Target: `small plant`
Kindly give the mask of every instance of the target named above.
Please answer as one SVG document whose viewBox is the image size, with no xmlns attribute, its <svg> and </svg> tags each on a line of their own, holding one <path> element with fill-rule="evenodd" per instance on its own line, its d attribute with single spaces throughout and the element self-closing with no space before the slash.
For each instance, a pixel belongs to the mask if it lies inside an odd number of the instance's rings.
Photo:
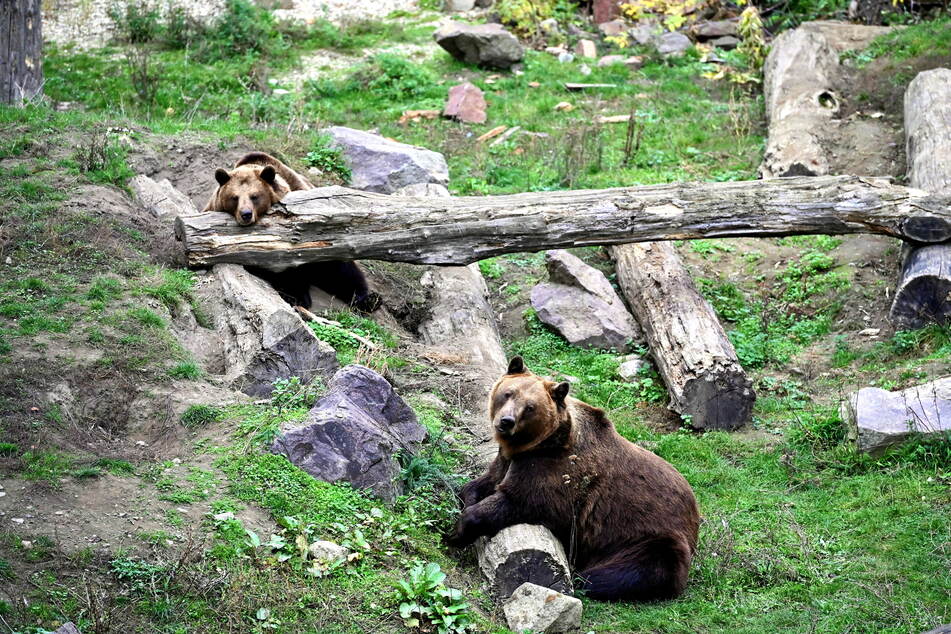
<svg viewBox="0 0 951 634">
<path fill-rule="evenodd" d="M 20 451 L 19 446 L 14 443 L 2 442 L 0 445 L 0 456 L 8 457 L 17 455 Z"/>
<path fill-rule="evenodd" d="M 482 275 L 487 279 L 497 279 L 501 278 L 505 270 L 504 266 L 500 260 L 495 258 L 479 261 L 479 268 Z"/>
<path fill-rule="evenodd" d="M 202 375 L 202 371 L 199 365 L 193 361 L 184 361 L 177 364 L 168 370 L 168 375 L 172 378 L 194 380 L 200 378 Z"/>
<path fill-rule="evenodd" d="M 329 146 L 329 138 L 325 136 L 321 136 L 315 144 L 314 149 L 307 154 L 304 159 L 305 164 L 311 167 L 315 167 L 323 171 L 330 172 L 336 175 L 345 182 L 349 183 L 352 175 L 350 167 L 347 164 L 340 149 Z"/>
<path fill-rule="evenodd" d="M 434 627 L 439 634 L 462 633 L 472 628 L 473 622 L 468 603 L 464 601 L 461 591 L 446 587 L 443 582 L 446 576 L 436 563 L 415 565 L 408 573 L 407 579 L 400 580 L 395 584 L 400 602 L 399 613 L 407 628 L 423 628 L 428 624 Z"/>
<path fill-rule="evenodd" d="M 209 405 L 201 404 L 189 406 L 181 416 L 181 422 L 186 428 L 193 429 L 206 426 L 219 420 L 223 413 L 221 408 Z"/>
<path fill-rule="evenodd" d="M 301 408 L 311 408 L 324 387 L 320 379 L 315 377 L 310 383 L 303 383 L 299 377 L 294 376 L 287 379 L 278 379 L 273 382 L 273 389 L 270 403 L 280 411 Z"/>
<path fill-rule="evenodd" d="M 159 10 L 149 2 L 135 2 L 131 1 L 121 2 L 115 1 L 108 7 L 107 14 L 114 23 L 116 38 L 120 41 L 132 44 L 141 44 L 154 41 L 162 31 L 161 15 Z"/>
</svg>

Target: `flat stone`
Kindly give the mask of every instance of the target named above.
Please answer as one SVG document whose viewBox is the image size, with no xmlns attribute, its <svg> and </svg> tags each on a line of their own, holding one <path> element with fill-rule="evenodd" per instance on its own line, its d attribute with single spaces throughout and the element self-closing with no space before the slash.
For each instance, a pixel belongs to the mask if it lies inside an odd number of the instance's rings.
<svg viewBox="0 0 951 634">
<path fill-rule="evenodd" d="M 447 162 L 442 154 L 426 149 L 390 140 L 378 135 L 346 127 L 334 126 L 321 130 L 330 137 L 330 145 L 341 150 L 352 174 L 350 186 L 362 190 L 383 193 L 391 193 L 405 186 L 420 183 L 448 184 L 449 176 Z"/>
<path fill-rule="evenodd" d="M 597 49 L 595 44 L 592 40 L 584 39 L 580 39 L 577 43 L 574 49 L 575 56 L 593 59 L 597 58 Z"/>
<path fill-rule="evenodd" d="M 628 29 L 628 35 L 638 44 L 643 46 L 654 45 L 660 34 L 659 26 L 649 23 L 644 23 Z"/>
<path fill-rule="evenodd" d="M 390 503 L 403 491 L 399 481 L 400 465 L 397 459 L 397 453 L 414 454 L 427 435 L 425 428 L 420 425 L 413 411 L 382 376 L 370 369 L 359 365 L 349 365 L 337 372 L 328 384 L 328 393 L 314 405 L 303 425 L 285 427 L 272 444 L 271 452 L 281 455 L 314 477 L 329 482 L 346 482 Z"/>
<path fill-rule="evenodd" d="M 485 122 L 487 117 L 486 112 L 487 104 L 484 97 L 483 91 L 469 81 L 450 87 L 448 98 L 443 111 L 443 116 L 463 122 L 480 124 Z"/>
<path fill-rule="evenodd" d="M 696 37 L 701 40 L 706 40 L 729 36 L 736 36 L 738 27 L 738 18 L 733 19 L 702 22 L 695 24 L 691 30 Z"/>
<path fill-rule="evenodd" d="M 349 549 L 333 542 L 321 540 L 310 544 L 308 550 L 311 557 L 316 560 L 323 563 L 333 563 L 347 559 L 351 552 Z"/>
<path fill-rule="evenodd" d="M 625 58 L 623 63 L 631 70 L 635 70 L 639 69 L 643 66 L 644 62 L 644 58 L 641 56 L 630 56 Z"/>
<path fill-rule="evenodd" d="M 864 388 L 852 394 L 841 405 L 840 412 L 848 430 L 849 439 L 855 442 L 858 450 L 874 454 L 915 437 L 940 437 L 951 431 L 951 377 L 944 378 L 896 392 L 891 392 L 877 388 Z"/>
<path fill-rule="evenodd" d="M 623 20 L 615 19 L 604 23 L 598 24 L 598 30 L 605 36 L 609 37 L 618 35 L 624 32 L 626 25 Z"/>
<path fill-rule="evenodd" d="M 472 10 L 475 6 L 475 0 L 443 0 L 443 9 L 447 12 L 463 12 Z"/>
<path fill-rule="evenodd" d="M 579 599 L 562 594 L 554 590 L 530 583 L 525 583 L 518 587 L 509 599 L 504 602 L 503 608 L 509 628 L 515 632 L 529 631 L 533 633 L 552 634 L 575 632 L 580 629 L 582 610 L 582 603 Z"/>
<path fill-rule="evenodd" d="M 682 55 L 687 50 L 693 46 L 691 41 L 685 34 L 678 32 L 668 32 L 661 35 L 657 40 L 656 46 L 659 53 L 665 57 Z"/>
<path fill-rule="evenodd" d="M 626 355 L 619 366 L 618 371 L 619 376 L 626 381 L 633 382 L 638 380 L 643 369 L 649 367 L 650 363 L 637 355 Z"/>
<path fill-rule="evenodd" d="M 731 36 L 724 36 L 709 41 L 708 43 L 713 46 L 725 50 L 731 50 L 736 48 L 740 44 L 740 40 L 738 38 Z"/>
<path fill-rule="evenodd" d="M 612 65 L 617 64 L 625 64 L 627 58 L 622 55 L 608 55 L 599 59 L 597 65 L 599 67 L 603 67 Z"/>
<path fill-rule="evenodd" d="M 466 63 L 486 67 L 507 70 L 524 58 L 524 48 L 515 36 L 499 24 L 465 24 L 457 22 L 447 22 L 434 33 L 435 42 L 455 58 Z"/>
<path fill-rule="evenodd" d="M 56 630 L 52 634 L 80 634 L 80 631 L 75 624 L 71 622 L 67 622 L 62 625 Z"/>
</svg>

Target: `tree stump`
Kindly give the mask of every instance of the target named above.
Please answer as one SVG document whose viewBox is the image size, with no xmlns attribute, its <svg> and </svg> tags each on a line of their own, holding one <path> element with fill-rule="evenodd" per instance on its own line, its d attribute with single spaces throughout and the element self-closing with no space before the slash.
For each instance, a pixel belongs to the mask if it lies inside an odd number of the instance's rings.
<svg viewBox="0 0 951 634">
<path fill-rule="evenodd" d="M 951 70 L 942 68 L 922 72 L 908 85 L 904 101 L 904 114 L 909 182 L 912 186 L 934 193 L 951 193 Z M 951 323 L 951 245 L 942 244 L 918 247 L 907 245 L 903 248 L 901 270 L 890 313 L 890 317 L 897 327 L 907 329 L 921 328 L 931 323 Z"/>
<path fill-rule="evenodd" d="M 667 242 L 618 246 L 612 249 L 616 263 L 617 279 L 628 303 L 644 330 L 650 351 L 667 386 L 671 398 L 670 409 L 689 419 L 689 424 L 695 428 L 734 430 L 749 421 L 755 397 L 751 382 L 740 365 L 734 349 L 712 308 L 699 292 L 672 245 Z"/>
<path fill-rule="evenodd" d="M 19 105 L 41 93 L 43 81 L 42 68 L 42 20 L 40 0 L 1 0 L 0 5 L 0 103 Z"/>
</svg>

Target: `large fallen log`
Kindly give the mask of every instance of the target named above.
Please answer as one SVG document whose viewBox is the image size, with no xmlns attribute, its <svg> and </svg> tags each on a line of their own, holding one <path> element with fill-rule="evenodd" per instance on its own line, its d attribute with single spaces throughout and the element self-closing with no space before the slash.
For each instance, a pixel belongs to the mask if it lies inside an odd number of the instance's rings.
<svg viewBox="0 0 951 634">
<path fill-rule="evenodd" d="M 851 176 L 825 176 L 724 183 L 683 183 L 600 190 L 580 190 L 462 198 L 402 198 L 336 187 L 290 192 L 281 206 L 252 227 L 239 227 L 228 215 L 211 212 L 177 219 L 176 234 L 185 244 L 189 265 L 198 268 L 229 261 L 278 271 L 313 261 L 367 259 L 448 265 L 465 264 L 501 254 L 571 246 L 600 245 L 712 237 L 753 237 L 815 234 L 878 233 L 924 244 L 951 240 L 951 195 L 937 196 L 877 179 Z"/>
<path fill-rule="evenodd" d="M 631 308 L 644 330 L 650 351 L 667 386 L 671 398 L 670 409 L 688 419 L 690 426 L 701 429 L 736 429 L 750 420 L 755 394 L 749 379 L 740 365 L 734 349 L 711 306 L 700 294 L 672 245 L 668 243 L 617 246 L 612 249 L 616 264 L 617 280 Z"/>
<path fill-rule="evenodd" d="M 936 193 L 951 193 L 951 69 L 935 69 L 920 73 L 907 87 L 904 102 L 904 116 L 909 180 L 912 186 Z M 903 249 L 902 266 L 890 314 L 892 320 L 899 328 L 920 328 L 934 322 L 947 323 L 951 320 L 951 245 L 933 245 L 917 248 L 907 246 Z"/>
<path fill-rule="evenodd" d="M 763 178 L 794 176 L 816 176 L 829 174 L 828 139 L 833 116 L 838 111 L 839 103 L 834 89 L 839 73 L 839 54 L 822 33 L 817 30 L 799 28 L 784 32 L 775 40 L 764 65 L 764 90 L 767 120 L 769 125 L 768 138 L 760 173 Z"/>
</svg>

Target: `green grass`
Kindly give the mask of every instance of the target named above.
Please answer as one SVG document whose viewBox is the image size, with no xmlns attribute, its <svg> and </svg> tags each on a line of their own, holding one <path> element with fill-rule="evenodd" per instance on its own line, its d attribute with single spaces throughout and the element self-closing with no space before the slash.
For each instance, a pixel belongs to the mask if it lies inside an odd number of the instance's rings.
<svg viewBox="0 0 951 634">
<path fill-rule="evenodd" d="M 875 59 L 886 56 L 894 63 L 925 55 L 938 57 L 951 55 L 951 17 L 944 16 L 932 21 L 927 21 L 910 25 L 875 38 L 865 50 L 844 52 L 842 57 L 853 59 L 858 67 L 863 67 Z"/>
</svg>

